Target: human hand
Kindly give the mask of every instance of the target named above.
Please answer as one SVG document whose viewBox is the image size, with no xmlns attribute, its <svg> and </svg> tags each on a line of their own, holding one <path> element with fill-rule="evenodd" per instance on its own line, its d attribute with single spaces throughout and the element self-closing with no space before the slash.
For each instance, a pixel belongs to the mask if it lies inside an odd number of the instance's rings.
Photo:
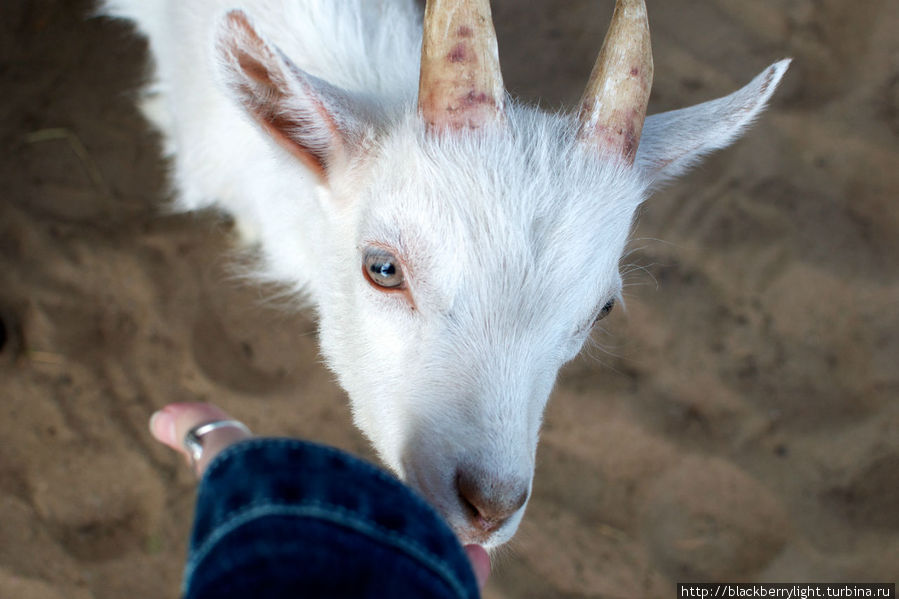
<svg viewBox="0 0 899 599">
<path fill-rule="evenodd" d="M 187 432 L 202 424 L 216 421 L 231 420 L 233 418 L 216 406 L 208 403 L 174 403 L 166 406 L 152 415 L 149 426 L 151 433 L 155 439 L 183 455 L 190 465 L 192 461 L 184 442 Z M 212 431 L 202 436 L 203 448 L 202 454 L 193 466 L 196 475 L 200 478 L 216 455 L 233 443 L 252 437 L 253 436 L 242 428 L 227 426 Z M 485 549 L 478 545 L 471 544 L 464 547 L 475 574 L 479 587 L 483 588 L 490 574 L 490 559 Z"/>
</svg>

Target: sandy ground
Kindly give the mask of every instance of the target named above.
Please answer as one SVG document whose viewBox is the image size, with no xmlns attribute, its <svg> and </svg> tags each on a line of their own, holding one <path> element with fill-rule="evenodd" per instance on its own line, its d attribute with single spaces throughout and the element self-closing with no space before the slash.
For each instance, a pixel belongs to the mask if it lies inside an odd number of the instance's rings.
<svg viewBox="0 0 899 599">
<path fill-rule="evenodd" d="M 651 112 L 680 107 L 730 92 L 778 57 L 796 58 L 768 113 L 746 138 L 652 199 L 643 210 L 627 265 L 627 311 L 616 311 L 591 348 L 564 370 L 547 414 L 533 498 L 519 534 L 496 563 L 487 598 L 671 597 L 678 580 L 821 581 L 896 581 L 899 576 L 899 34 L 899 4 L 890 0 L 650 0 L 656 67 Z M 346 398 L 317 358 L 315 327 L 309 317 L 270 306 L 272 291 L 245 286 L 229 275 L 229 225 L 211 215 L 165 215 L 165 165 L 158 157 L 158 141 L 134 110 L 131 97 L 143 74 L 144 45 L 122 24 L 86 18 L 87 1 L 4 2 L 0 39 L 0 320 L 0 598 L 173 598 L 177 593 L 192 505 L 194 484 L 181 462 L 149 440 L 145 423 L 152 410 L 172 401 L 213 400 L 263 434 L 301 435 L 370 456 L 367 444 L 350 425 Z M 571 105 L 579 97 L 612 10 L 609 0 L 494 1 L 506 85 L 514 93 L 552 108 Z"/>
</svg>

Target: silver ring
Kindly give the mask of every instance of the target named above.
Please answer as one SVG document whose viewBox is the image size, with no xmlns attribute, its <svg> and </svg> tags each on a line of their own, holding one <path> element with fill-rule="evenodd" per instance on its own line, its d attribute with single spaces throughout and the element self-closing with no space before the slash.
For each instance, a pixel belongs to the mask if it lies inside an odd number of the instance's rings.
<svg viewBox="0 0 899 599">
<path fill-rule="evenodd" d="M 203 437 L 213 431 L 222 428 L 236 428 L 246 433 L 247 435 L 252 436 L 252 433 L 246 425 L 239 421 L 231 419 L 207 422 L 196 426 L 190 429 L 185 435 L 183 443 L 191 459 L 193 469 L 196 470 L 196 464 L 201 459 L 203 452 Z"/>
</svg>

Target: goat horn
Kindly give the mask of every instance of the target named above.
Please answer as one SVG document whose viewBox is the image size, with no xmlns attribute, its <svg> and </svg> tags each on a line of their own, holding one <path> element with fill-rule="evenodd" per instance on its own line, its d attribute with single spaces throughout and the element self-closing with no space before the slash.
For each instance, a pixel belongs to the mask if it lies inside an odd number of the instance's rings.
<svg viewBox="0 0 899 599">
<path fill-rule="evenodd" d="M 580 104 L 579 116 L 580 128 L 578 135 L 581 140 L 595 144 L 603 154 L 622 157 L 628 164 L 633 164 L 643 127 L 653 74 L 653 67 L 647 11 L 643 0 L 617 0 L 611 23 Z"/>
<path fill-rule="evenodd" d="M 425 8 L 418 102 L 418 109 L 429 128 L 438 130 L 476 128 L 503 118 L 504 93 L 495 33 L 492 22 L 489 0 L 428 0 Z"/>
</svg>

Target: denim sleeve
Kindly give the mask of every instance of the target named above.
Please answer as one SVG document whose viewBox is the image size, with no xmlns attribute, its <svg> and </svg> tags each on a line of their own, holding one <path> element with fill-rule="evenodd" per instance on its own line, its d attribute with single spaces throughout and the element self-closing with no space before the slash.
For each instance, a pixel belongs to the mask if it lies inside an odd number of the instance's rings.
<svg viewBox="0 0 899 599">
<path fill-rule="evenodd" d="M 267 597 L 274 599 L 290 597 L 366 598 L 387 597 L 477 598 L 479 594 L 473 572 L 459 541 L 435 511 L 410 489 L 386 472 L 333 448 L 294 440 L 257 438 L 232 445 L 215 458 L 201 481 L 183 588 L 186 599 Z"/>
</svg>

